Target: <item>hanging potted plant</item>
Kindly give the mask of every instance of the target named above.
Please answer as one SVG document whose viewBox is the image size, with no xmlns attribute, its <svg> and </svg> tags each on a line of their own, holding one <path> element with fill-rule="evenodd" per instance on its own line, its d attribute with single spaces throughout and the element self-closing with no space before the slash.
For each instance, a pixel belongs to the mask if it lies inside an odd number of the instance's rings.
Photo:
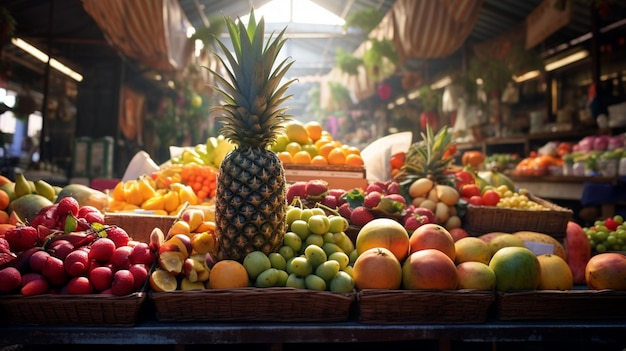
<svg viewBox="0 0 626 351">
<path fill-rule="evenodd" d="M 428 86 L 424 86 L 418 90 L 419 94 L 419 98 L 420 104 L 422 108 L 422 112 L 420 115 L 420 126 L 422 130 L 426 130 L 428 125 L 434 130 L 438 130 L 438 118 L 437 109 L 440 99 L 439 93 Z"/>
<path fill-rule="evenodd" d="M 378 10 L 373 8 L 366 8 L 353 12 L 347 16 L 344 24 L 343 29 L 346 30 L 350 28 L 356 28 L 360 29 L 364 33 L 368 33 L 372 31 L 380 22 L 385 15 Z"/>
<path fill-rule="evenodd" d="M 329 88 L 331 96 L 332 106 L 332 110 L 343 110 L 347 109 L 351 102 L 350 92 L 345 86 L 340 83 L 334 82 L 329 82 Z"/>
<path fill-rule="evenodd" d="M 376 39 L 370 39 L 369 41 L 370 47 L 363 53 L 363 64 L 367 70 L 368 73 L 376 79 L 392 74 L 395 70 L 395 66 L 399 59 L 399 56 L 392 41 L 388 39 L 384 39 L 380 40 Z"/>
<path fill-rule="evenodd" d="M 338 47 L 336 55 L 336 60 L 338 68 L 343 72 L 349 75 L 357 75 L 359 67 L 363 64 L 363 60 L 357 57 L 352 54 L 345 51 L 340 47 Z"/>
</svg>

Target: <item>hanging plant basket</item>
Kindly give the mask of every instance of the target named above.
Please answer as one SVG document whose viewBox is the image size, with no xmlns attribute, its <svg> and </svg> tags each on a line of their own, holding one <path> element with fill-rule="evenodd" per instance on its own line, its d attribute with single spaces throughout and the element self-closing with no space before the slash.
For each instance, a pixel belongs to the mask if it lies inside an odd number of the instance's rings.
<svg viewBox="0 0 626 351">
<path fill-rule="evenodd" d="M 377 39 L 369 39 L 370 47 L 363 55 L 363 64 L 367 70 L 373 77 L 378 78 L 386 74 L 393 73 L 395 66 L 399 59 L 399 55 L 392 41 L 388 39 L 379 40 Z"/>
<path fill-rule="evenodd" d="M 363 65 L 363 60 L 357 57 L 352 54 L 345 51 L 341 48 L 337 49 L 336 61 L 339 69 L 343 72 L 349 75 L 357 75 L 359 67 Z"/>
<path fill-rule="evenodd" d="M 372 8 L 366 8 L 354 12 L 347 16 L 343 29 L 346 30 L 349 28 L 359 28 L 362 32 L 367 33 L 371 32 L 380 22 L 385 15 L 376 9 Z"/>
<path fill-rule="evenodd" d="M 351 102 L 350 92 L 345 86 L 339 83 L 335 82 L 329 82 L 329 87 L 332 98 L 332 103 L 334 110 L 338 110 L 347 109 Z"/>
</svg>

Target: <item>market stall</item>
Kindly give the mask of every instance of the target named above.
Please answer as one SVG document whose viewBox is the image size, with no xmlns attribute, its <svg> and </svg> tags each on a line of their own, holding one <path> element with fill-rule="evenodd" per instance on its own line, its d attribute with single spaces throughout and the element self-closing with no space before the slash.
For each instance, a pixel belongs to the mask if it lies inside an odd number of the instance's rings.
<svg viewBox="0 0 626 351">
<path fill-rule="evenodd" d="M 626 310 L 626 224 L 622 215 L 608 211 L 588 226 L 574 221 L 573 211 L 550 200 L 562 196 L 605 206 L 621 202 L 621 177 L 599 175 L 598 162 L 626 158 L 624 136 L 584 143 L 586 149 L 547 147 L 521 158 L 490 156 L 485 150 L 462 150 L 457 129 L 426 117 L 420 120 L 419 133 L 400 133 L 379 139 L 364 149 L 336 137 L 318 121 L 302 121 L 287 114 L 288 87 L 297 80 L 285 75 L 294 61 L 277 54 L 286 42 L 285 31 L 266 38 L 264 18 L 257 22 L 252 10 L 247 23 L 225 18 L 233 50 L 217 38 L 224 70 L 204 68 L 219 84 L 213 88 L 224 100 L 212 107 L 219 134 L 199 140 L 179 135 L 186 145 L 160 145 L 170 149 L 166 162 L 154 162 L 148 153 L 138 152 L 122 178 L 97 183 L 56 185 L 25 172 L 0 179 L 0 289 L 1 344 L 37 346 L 51 344 L 158 345 L 180 349 L 209 344 L 257 344 L 280 350 L 297 344 L 406 343 L 425 341 L 444 351 L 474 344 L 492 349 L 523 342 L 570 347 L 623 347 Z M 183 120 L 174 113 L 190 111 L 194 100 L 183 94 L 175 105 L 172 98 L 160 107 L 162 113 L 174 112 L 161 131 L 170 136 Z M 117 45 L 137 56 L 150 49 L 126 44 L 123 37 L 141 32 L 112 31 L 107 34 Z M 592 180 L 562 175 L 568 155 Z M 464 1 L 457 15 L 467 20 L 475 18 L 480 1 Z M 490 93 L 492 124 L 501 127 L 500 95 Z M 421 91 L 422 110 L 437 95 L 429 88 Z M 84 3 L 93 15 L 103 15 L 94 1 Z M 129 7 L 115 1 L 108 10 L 122 12 Z M 128 29 L 120 21 L 106 24 L 117 30 Z M 528 138 L 521 145 L 511 144 L 530 150 Z M 97 167 L 108 169 L 106 162 L 94 162 Z M 510 145 L 510 141 L 497 140 L 495 145 Z M 499 139 L 502 129 L 490 130 Z M 539 182 L 520 177 L 541 177 Z M 165 55 L 163 45 L 155 49 Z"/>
</svg>

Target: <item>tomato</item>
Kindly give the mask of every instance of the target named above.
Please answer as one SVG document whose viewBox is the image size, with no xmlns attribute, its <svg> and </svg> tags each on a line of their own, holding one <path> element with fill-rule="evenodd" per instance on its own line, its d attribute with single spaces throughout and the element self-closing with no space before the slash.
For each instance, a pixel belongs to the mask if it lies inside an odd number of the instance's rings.
<svg viewBox="0 0 626 351">
<path fill-rule="evenodd" d="M 482 195 L 482 199 L 483 205 L 488 206 L 496 206 L 500 199 L 500 195 L 494 190 L 490 189 L 485 191 Z"/>
<path fill-rule="evenodd" d="M 399 152 L 392 155 L 389 162 L 392 169 L 398 169 L 404 165 L 405 159 L 405 152 Z"/>
<path fill-rule="evenodd" d="M 459 171 L 454 174 L 455 176 L 455 183 L 458 191 L 459 190 L 465 185 L 468 184 L 474 184 L 475 182 L 474 176 L 470 172 L 466 171 Z"/>
<path fill-rule="evenodd" d="M 482 206 L 483 204 L 483 200 L 481 196 L 473 196 L 468 199 L 468 203 L 477 206 Z"/>
<path fill-rule="evenodd" d="M 465 184 L 467 185 L 463 185 L 460 189 L 460 193 L 461 197 L 468 198 L 468 199 L 472 197 L 473 196 L 481 196 L 481 191 L 480 187 L 476 184 Z"/>
<path fill-rule="evenodd" d="M 619 225 L 619 223 L 615 221 L 612 217 L 609 217 L 605 219 L 604 224 L 609 230 L 614 231 L 616 230 Z"/>
</svg>

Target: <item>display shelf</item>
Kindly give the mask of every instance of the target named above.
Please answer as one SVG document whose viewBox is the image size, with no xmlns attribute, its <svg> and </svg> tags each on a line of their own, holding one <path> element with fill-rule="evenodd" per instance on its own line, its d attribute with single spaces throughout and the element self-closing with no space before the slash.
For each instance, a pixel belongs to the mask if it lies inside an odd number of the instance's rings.
<svg viewBox="0 0 626 351">
<path fill-rule="evenodd" d="M 621 189 L 624 183 L 624 178 L 614 177 L 604 177 L 566 176 L 516 176 L 509 176 L 518 188 L 524 188 L 533 194 L 542 198 L 554 200 L 569 200 L 580 201 L 583 206 L 591 205 L 597 203 L 601 206 L 601 216 L 604 218 L 615 214 L 616 205 L 622 202 L 621 197 L 613 196 L 609 199 L 595 199 L 608 191 L 608 192 L 614 195 L 623 193 Z"/>
<path fill-rule="evenodd" d="M 530 154 L 530 151 L 535 150 L 542 146 L 549 141 L 572 142 L 576 142 L 585 137 L 591 135 L 595 135 L 600 132 L 596 130 L 572 130 L 568 131 L 540 132 L 523 135 L 513 135 L 506 137 L 493 137 L 485 138 L 483 141 L 458 143 L 456 145 L 461 154 L 465 151 L 475 150 L 480 151 L 487 155 L 495 153 L 512 152 L 518 152 L 520 156 L 525 157 Z M 618 127 L 608 131 L 612 134 L 622 131 Z"/>
</svg>

